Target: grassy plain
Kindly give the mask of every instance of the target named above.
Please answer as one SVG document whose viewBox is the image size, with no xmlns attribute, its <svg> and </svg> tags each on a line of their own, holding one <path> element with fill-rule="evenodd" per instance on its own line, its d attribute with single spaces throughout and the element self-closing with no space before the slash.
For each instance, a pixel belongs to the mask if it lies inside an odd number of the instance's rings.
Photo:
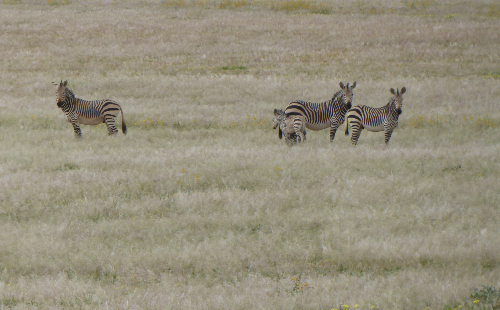
<svg viewBox="0 0 500 310">
<path fill-rule="evenodd" d="M 500 7 L 496 1 L 297 1 L 83 1 L 51 0 L 44 2 L 4 0 L 0 8 L 0 308 L 161 309 L 489 309 L 500 304 L 485 297 L 498 297 L 492 288 L 500 288 L 500 192 L 500 108 Z M 342 126 L 331 144 L 328 131 L 308 132 L 307 143 L 288 148 L 271 128 L 272 111 L 297 98 L 317 102 L 328 100 L 339 89 L 339 82 L 357 82 L 353 103 L 380 106 L 389 101 L 389 88 L 407 86 L 402 117 L 388 147 L 383 144 L 383 133 L 362 133 L 357 148 L 352 148 Z M 83 138 L 79 142 L 56 104 L 53 83 L 64 79 L 80 99 L 114 99 L 122 105 L 129 130 L 127 136 L 108 137 L 105 127 L 82 126 Z"/>
</svg>

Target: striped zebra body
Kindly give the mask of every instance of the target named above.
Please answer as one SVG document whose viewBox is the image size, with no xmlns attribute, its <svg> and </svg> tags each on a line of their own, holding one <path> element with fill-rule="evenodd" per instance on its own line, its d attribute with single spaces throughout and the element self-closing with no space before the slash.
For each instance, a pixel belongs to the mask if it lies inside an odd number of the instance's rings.
<svg viewBox="0 0 500 310">
<path fill-rule="evenodd" d="M 57 106 L 62 109 L 66 116 L 68 121 L 73 125 L 74 131 L 77 138 L 81 138 L 82 134 L 80 128 L 80 124 L 89 125 L 97 125 L 102 123 L 106 124 L 108 131 L 108 135 L 115 135 L 118 131 L 115 125 L 116 119 L 121 112 L 122 120 L 122 132 L 126 135 L 127 130 L 125 121 L 123 115 L 123 110 L 119 104 L 112 100 L 108 99 L 89 101 L 77 98 L 72 91 L 67 88 L 67 80 L 63 84 L 62 80 L 60 84 L 52 83 L 57 87 L 56 92 L 57 102 Z"/>
<path fill-rule="evenodd" d="M 330 140 L 333 141 L 338 127 L 344 123 L 346 113 L 352 104 L 353 95 L 352 91 L 356 86 L 356 82 L 350 87 L 348 83 L 346 87 L 341 81 L 340 86 L 341 90 L 336 93 L 331 100 L 321 103 L 315 103 L 303 101 L 296 101 L 292 102 L 286 107 L 285 112 L 287 117 L 293 118 L 295 132 L 298 133 L 303 125 L 308 129 L 316 131 L 330 127 Z"/>
<path fill-rule="evenodd" d="M 385 143 L 388 144 L 393 131 L 398 125 L 398 120 L 399 116 L 402 112 L 402 106 L 403 100 L 402 96 L 405 92 L 407 88 L 403 87 L 399 93 L 399 88 L 396 92 L 393 88 L 389 89 L 394 96 L 387 105 L 379 108 L 373 108 L 368 106 L 362 105 L 352 107 L 347 113 L 347 123 L 345 135 L 349 135 L 348 127 L 350 123 L 352 130 L 352 134 L 351 139 L 352 145 L 356 145 L 362 130 L 365 129 L 372 132 L 384 131 L 385 137 Z"/>
<path fill-rule="evenodd" d="M 285 134 L 285 140 L 287 143 L 294 142 L 301 142 L 301 134 L 304 142 L 306 140 L 306 130 L 304 125 L 305 123 L 303 120 L 299 128 L 299 132 L 297 134 L 295 127 L 295 122 L 293 117 L 287 117 L 282 109 L 275 109 L 273 119 L 273 129 L 279 127 L 279 138 L 282 139 L 282 135 Z"/>
</svg>

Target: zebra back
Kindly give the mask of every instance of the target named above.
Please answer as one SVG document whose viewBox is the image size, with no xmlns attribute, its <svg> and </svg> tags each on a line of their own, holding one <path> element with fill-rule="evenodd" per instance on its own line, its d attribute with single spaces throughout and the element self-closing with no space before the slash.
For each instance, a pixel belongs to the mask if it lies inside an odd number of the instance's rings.
<svg viewBox="0 0 500 310">
<path fill-rule="evenodd" d="M 335 94 L 331 100 L 321 103 L 316 103 L 299 100 L 291 102 L 285 109 L 285 113 L 287 117 L 292 116 L 303 116 L 309 125 L 323 125 L 333 121 L 339 125 L 344 122 L 346 113 L 352 104 L 352 98 L 353 96 L 352 91 L 356 86 L 356 82 L 354 82 L 351 88 L 348 83 L 346 87 L 341 81 L 340 85 L 341 89 Z"/>
</svg>

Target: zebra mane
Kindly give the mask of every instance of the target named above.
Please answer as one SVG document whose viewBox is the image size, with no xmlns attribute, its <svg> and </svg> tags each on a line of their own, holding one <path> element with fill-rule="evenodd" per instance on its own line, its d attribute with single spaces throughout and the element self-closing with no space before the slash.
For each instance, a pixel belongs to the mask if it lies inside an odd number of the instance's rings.
<svg viewBox="0 0 500 310">
<path fill-rule="evenodd" d="M 332 100 L 334 100 L 342 94 L 343 90 L 339 90 L 338 92 L 333 95 Z"/>
<path fill-rule="evenodd" d="M 388 109 L 390 110 L 392 106 L 395 106 L 395 97 L 392 97 L 389 101 L 385 106 L 382 107 Z"/>
<path fill-rule="evenodd" d="M 73 91 L 67 88 L 64 90 L 66 91 L 66 95 L 73 98 L 77 98 L 76 97 Z"/>
</svg>

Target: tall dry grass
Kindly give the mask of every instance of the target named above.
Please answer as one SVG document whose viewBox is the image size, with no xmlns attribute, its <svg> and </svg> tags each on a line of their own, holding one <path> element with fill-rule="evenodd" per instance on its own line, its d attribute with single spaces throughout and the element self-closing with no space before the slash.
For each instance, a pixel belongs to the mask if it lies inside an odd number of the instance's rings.
<svg viewBox="0 0 500 310">
<path fill-rule="evenodd" d="M 354 309 L 481 309 L 495 306 L 485 296 L 499 296 L 481 287 L 499 288 L 499 109 L 498 5 L 493 0 L 470 3 L 451 1 L 359 1 L 346 4 L 339 1 L 50 1 L 41 3 L 7 0 L 0 3 L 0 139 L 0 228 L 0 305 L 4 308 L 278 309 Z M 288 148 L 271 128 L 272 111 L 297 98 L 317 102 L 329 100 L 341 82 L 357 82 L 353 103 L 380 106 L 389 102 L 389 88 L 407 86 L 402 115 L 388 147 L 383 145 L 383 134 L 363 132 L 355 149 L 340 128 L 334 142 L 329 144 L 329 133 L 309 131 L 307 143 Z M 68 80 L 70 88 L 82 99 L 112 98 L 122 105 L 130 133 L 107 138 L 105 126 L 82 126 L 83 140 L 75 140 L 72 128 L 56 105 L 51 81 Z"/>
</svg>

